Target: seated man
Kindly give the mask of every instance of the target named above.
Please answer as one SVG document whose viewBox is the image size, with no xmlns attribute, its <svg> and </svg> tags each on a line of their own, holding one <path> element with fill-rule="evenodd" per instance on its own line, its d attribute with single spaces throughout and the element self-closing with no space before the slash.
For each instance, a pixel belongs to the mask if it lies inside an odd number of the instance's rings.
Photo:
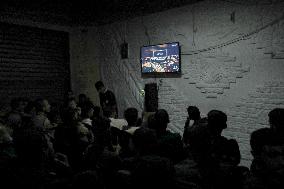
<svg viewBox="0 0 284 189">
<path fill-rule="evenodd" d="M 240 162 L 240 153 L 238 144 L 236 140 L 232 139 L 228 139 L 221 135 L 223 130 L 227 128 L 227 117 L 225 113 L 221 111 L 217 110 L 211 110 L 208 114 L 208 128 L 211 135 L 211 146 L 212 154 L 210 155 L 214 156 L 215 160 L 220 162 L 220 164 L 222 160 L 224 164 L 225 162 L 223 161 L 228 161 L 227 163 L 231 164 L 235 166 L 239 164 Z"/>
<path fill-rule="evenodd" d="M 81 113 L 82 111 L 81 116 L 82 120 L 81 121 L 87 128 L 92 129 L 92 119 L 94 112 L 94 106 L 91 104 L 86 104 L 82 110 Z"/>
<path fill-rule="evenodd" d="M 44 129 L 51 129 L 53 127 L 50 122 L 50 121 L 47 117 L 47 113 L 51 112 L 50 111 L 50 107 L 51 107 L 49 103 L 46 99 L 37 99 L 35 102 L 36 114 L 32 119 L 33 126 L 38 127 L 40 127 Z"/>
<path fill-rule="evenodd" d="M 155 131 L 151 129 L 141 127 L 136 129 L 132 137 L 133 141 L 133 147 L 138 154 L 132 158 L 125 159 L 122 164 L 122 170 L 119 171 L 119 178 L 118 183 L 125 188 L 148 188 L 152 189 L 157 188 L 174 188 L 173 183 L 174 168 L 172 162 L 168 158 L 159 156 L 156 149 L 157 145 L 157 139 Z"/>
<path fill-rule="evenodd" d="M 188 116 L 186 121 L 184 129 L 185 129 L 191 126 L 198 124 L 198 122 L 201 118 L 199 109 L 195 106 L 189 106 L 187 109 Z"/>
<path fill-rule="evenodd" d="M 7 125 L 11 132 L 11 134 L 13 130 L 16 129 L 20 128 L 22 125 L 24 109 L 25 109 L 25 105 L 22 98 L 15 98 L 11 100 L 11 105 L 10 103 L 11 109 L 12 110 L 8 113 L 7 118 Z"/>
<path fill-rule="evenodd" d="M 251 148 L 251 152 L 253 156 L 253 160 L 251 166 L 251 173 L 246 180 L 244 188 L 248 189 L 259 188 L 284 188 L 283 176 L 284 178 L 284 152 L 283 117 L 283 109 L 277 108 L 269 112 L 269 120 L 270 128 L 262 128 L 252 132 L 250 140 Z"/>
<path fill-rule="evenodd" d="M 195 129 L 199 129 L 196 127 L 198 127 L 202 126 L 207 125 L 207 118 L 203 118 L 201 119 L 200 113 L 199 109 L 195 106 L 188 106 L 187 110 L 188 114 L 187 120 L 186 120 L 184 128 L 183 138 L 183 142 L 186 148 L 187 147 L 188 147 L 189 142 L 190 138 L 189 136 L 191 135 L 190 132 L 194 132 Z"/>
<path fill-rule="evenodd" d="M 149 126 L 150 129 L 154 129 L 157 135 L 158 141 L 158 152 L 160 156 L 166 157 L 170 159 L 175 163 L 176 163 L 184 159 L 185 154 L 184 153 L 183 146 L 180 134 L 176 133 L 173 133 L 168 130 L 167 131 L 167 126 L 170 121 L 169 116 L 166 110 L 162 109 L 160 109 L 155 113 L 154 117 Z"/>
<path fill-rule="evenodd" d="M 124 113 L 124 117 L 127 122 L 127 126 L 126 124 L 122 129 L 122 130 L 126 130 L 132 128 L 130 127 L 135 127 L 137 126 L 138 116 L 138 110 L 135 108 L 127 108 Z"/>
<path fill-rule="evenodd" d="M 240 162 L 240 158 L 241 158 L 238 144 L 235 139 L 228 139 L 221 135 L 223 130 L 227 128 L 227 116 L 224 112 L 217 110 L 211 110 L 208 114 L 208 125 L 207 125 L 210 136 L 210 146 L 209 157 L 210 162 L 209 169 L 211 173 L 210 181 L 214 187 L 221 188 L 229 188 L 227 187 L 233 188 L 238 186 L 240 181 L 239 180 L 240 177 L 235 175 L 238 169 L 238 165 Z"/>
<path fill-rule="evenodd" d="M 279 135 L 280 138 L 282 136 L 283 139 L 284 135 L 284 109 L 282 108 L 276 108 L 271 111 L 270 111 L 268 115 L 269 119 L 269 123 L 270 127 L 275 134 Z"/>
</svg>

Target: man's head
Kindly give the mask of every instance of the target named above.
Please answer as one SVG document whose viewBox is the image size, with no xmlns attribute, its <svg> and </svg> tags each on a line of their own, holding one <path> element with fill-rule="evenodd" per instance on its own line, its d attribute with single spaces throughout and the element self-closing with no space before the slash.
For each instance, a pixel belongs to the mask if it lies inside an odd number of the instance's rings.
<svg viewBox="0 0 284 189">
<path fill-rule="evenodd" d="M 284 166 L 284 143 L 283 138 L 276 135 L 275 134 L 271 129 L 267 128 L 263 128 L 255 131 L 251 134 L 250 142 L 252 151 L 251 152 L 255 159 L 257 157 L 260 162 L 262 162 L 262 167 L 268 171 L 273 171 L 282 170 L 282 174 L 283 174 Z"/>
<path fill-rule="evenodd" d="M 200 113 L 199 109 L 195 106 L 189 106 L 187 109 L 188 115 L 190 120 L 198 120 L 202 117 L 200 117 Z"/>
<path fill-rule="evenodd" d="M 268 117 L 269 117 L 269 121 L 271 128 L 277 131 L 283 132 L 284 130 L 284 109 L 282 108 L 277 108 L 273 109 L 273 110 L 269 112 Z"/>
<path fill-rule="evenodd" d="M 78 139 L 79 139 L 79 142 L 86 143 L 84 144 L 91 142 L 89 136 L 90 132 L 86 126 L 84 126 L 84 124 L 80 122 L 77 122 L 76 126 Z"/>
<path fill-rule="evenodd" d="M 71 98 L 75 98 L 75 96 L 72 90 L 68 90 L 65 95 L 66 100 L 67 99 Z"/>
<path fill-rule="evenodd" d="M 85 103 L 88 99 L 86 95 L 84 94 L 79 94 L 79 103 L 82 104 L 80 103 Z"/>
<path fill-rule="evenodd" d="M 99 106 L 94 106 L 93 108 L 94 112 L 93 113 L 94 117 L 99 117 L 100 115 L 101 110 Z"/>
<path fill-rule="evenodd" d="M 75 98 L 69 98 L 67 101 L 67 108 L 74 109 L 78 108 L 77 107 L 77 104 Z"/>
<path fill-rule="evenodd" d="M 40 98 L 41 99 L 37 99 L 35 102 L 36 111 L 37 113 L 39 112 L 43 112 L 47 113 L 51 111 L 50 110 L 51 107 L 48 101 L 48 100 Z"/>
<path fill-rule="evenodd" d="M 105 87 L 102 81 L 97 81 L 95 84 L 95 86 L 97 90 L 99 93 L 103 93 L 105 91 Z"/>
<path fill-rule="evenodd" d="M 138 116 L 138 110 L 135 108 L 129 108 L 125 110 L 124 115 L 125 118 L 128 123 L 129 126 L 135 126 L 137 122 Z"/>
<path fill-rule="evenodd" d="M 254 157 L 259 156 L 260 156 L 261 152 L 262 152 L 263 148 L 267 143 L 267 139 L 271 138 L 272 133 L 270 129 L 268 128 L 262 128 L 257 130 L 256 130 L 251 133 L 250 140 L 251 152 Z"/>
<path fill-rule="evenodd" d="M 93 117 L 94 113 L 94 106 L 91 104 L 90 103 L 86 104 L 86 106 L 82 109 L 82 113 L 81 114 L 82 118 L 89 118 Z"/>
<path fill-rule="evenodd" d="M 211 134 L 216 135 L 221 135 L 222 130 L 227 128 L 227 116 L 224 112 L 217 110 L 212 110 L 207 114 L 208 120 L 208 126 L 211 133 Z"/>
<path fill-rule="evenodd" d="M 170 122 L 169 117 L 169 116 L 166 110 L 162 109 L 158 109 L 160 110 L 157 110 L 154 116 L 155 122 L 155 128 L 153 129 L 161 131 L 163 130 L 166 130 L 167 126 L 168 123 Z"/>
<path fill-rule="evenodd" d="M 10 104 L 12 109 L 12 110 L 16 111 L 23 112 L 26 105 L 23 99 L 24 98 L 16 98 L 12 99 Z"/>
<path fill-rule="evenodd" d="M 133 143 L 136 150 L 142 155 L 154 153 L 156 150 L 157 142 L 157 138 L 156 134 L 154 130 L 142 127 L 137 129 L 136 129 L 133 135 Z"/>
</svg>

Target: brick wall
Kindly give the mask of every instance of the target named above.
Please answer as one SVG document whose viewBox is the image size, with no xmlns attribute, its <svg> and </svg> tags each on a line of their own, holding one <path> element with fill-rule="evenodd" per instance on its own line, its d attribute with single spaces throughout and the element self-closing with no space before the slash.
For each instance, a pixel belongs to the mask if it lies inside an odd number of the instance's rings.
<svg viewBox="0 0 284 189">
<path fill-rule="evenodd" d="M 229 128 L 225 130 L 224 134 L 229 137 L 236 138 L 240 146 L 240 148 L 242 155 L 244 165 L 249 165 L 251 158 L 249 141 L 250 135 L 253 131 L 259 128 L 268 127 L 268 112 L 275 108 L 280 107 L 284 108 L 284 81 L 271 81 L 269 82 L 265 82 L 264 84 L 256 86 L 256 89 L 248 94 L 249 95 L 241 99 L 237 102 L 235 104 L 228 113 L 228 122 Z"/>
<path fill-rule="evenodd" d="M 64 18 L 59 15 L 55 17 L 48 18 L 39 12 L 34 15 L 30 15 L 29 13 L 21 12 L 13 12 L 9 11 L 0 13 L 0 22 L 9 23 L 19 25 L 28 26 L 45 29 L 68 32 L 69 34 L 70 63 L 70 71 L 71 87 L 77 97 L 80 93 L 84 93 L 88 95 L 94 103 L 99 104 L 98 96 L 94 84 L 99 78 L 100 80 L 98 54 L 93 52 L 100 52 L 96 49 L 100 46 L 97 45 L 100 38 L 94 37 L 97 30 L 96 28 L 80 27 L 72 27 L 67 25 L 63 24 Z M 4 113 L 10 107 L 6 107 L 6 104 L 1 104 L 0 113 L 3 109 Z"/>
<path fill-rule="evenodd" d="M 257 128 L 268 126 L 267 114 L 273 107 L 284 107 L 283 91 L 284 73 L 284 17 L 283 13 L 284 3 L 280 1 L 260 1 L 256 4 L 245 1 L 236 4 L 226 1 L 217 0 L 212 2 L 208 0 L 192 5 L 129 20 L 101 27 L 89 37 L 98 38 L 101 51 L 89 51 L 95 53 L 100 64 L 101 79 L 115 92 L 119 102 L 119 109 L 122 113 L 128 106 L 133 106 L 142 111 L 143 107 L 143 98 L 141 91 L 147 82 L 157 82 L 159 89 L 159 107 L 168 110 L 171 122 L 169 128 L 174 131 L 182 133 L 186 115 L 186 109 L 188 105 L 195 105 L 199 107 L 203 116 L 213 109 L 218 109 L 228 113 L 228 128 L 224 133 L 224 135 L 238 140 L 242 156 L 242 164 L 249 165 L 251 159 L 249 141 L 250 133 Z M 180 41 L 182 53 L 182 78 L 155 78 L 143 79 L 140 75 L 140 46 L 158 43 Z M 119 48 L 123 42 L 128 42 L 129 50 L 129 59 L 121 59 Z"/>
</svg>

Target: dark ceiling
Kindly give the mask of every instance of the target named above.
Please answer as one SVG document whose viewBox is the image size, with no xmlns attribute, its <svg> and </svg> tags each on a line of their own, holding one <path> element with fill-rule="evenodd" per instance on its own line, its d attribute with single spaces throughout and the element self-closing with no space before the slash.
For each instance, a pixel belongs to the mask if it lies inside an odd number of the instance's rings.
<svg viewBox="0 0 284 189">
<path fill-rule="evenodd" d="M 91 1 L 77 0 L 0 0 L 0 17 L 11 17 L 16 18 L 27 17 L 32 20 L 37 21 L 60 24 L 63 25 L 101 25 L 117 21 L 131 18 L 165 10 L 189 4 L 195 3 L 202 0 L 95 0 Z"/>
</svg>

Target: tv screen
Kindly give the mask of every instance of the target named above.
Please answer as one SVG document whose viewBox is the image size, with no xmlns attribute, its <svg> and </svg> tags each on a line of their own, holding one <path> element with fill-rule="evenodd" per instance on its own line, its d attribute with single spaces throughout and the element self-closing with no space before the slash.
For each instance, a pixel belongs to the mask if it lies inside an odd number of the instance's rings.
<svg viewBox="0 0 284 189">
<path fill-rule="evenodd" d="M 156 45 L 145 46 L 141 47 L 141 71 L 142 75 L 149 74 L 161 74 L 172 73 L 177 74 L 181 72 L 180 55 L 180 47 L 178 42 L 173 42 L 171 43 L 167 43 Z"/>
</svg>

